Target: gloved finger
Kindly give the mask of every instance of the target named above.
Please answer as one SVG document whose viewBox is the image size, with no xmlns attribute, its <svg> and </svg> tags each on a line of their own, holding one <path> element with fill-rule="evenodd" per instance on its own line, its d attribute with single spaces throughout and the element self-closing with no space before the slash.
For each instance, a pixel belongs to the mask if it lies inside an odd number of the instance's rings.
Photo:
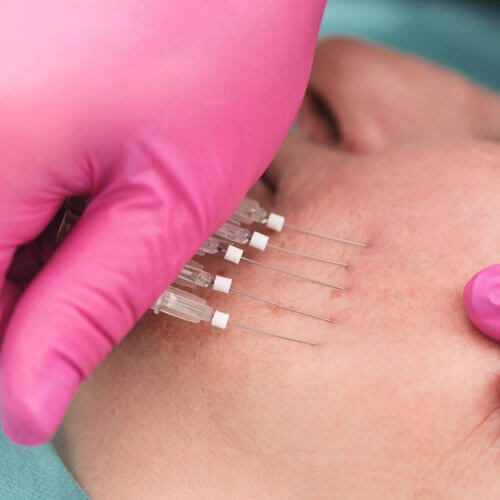
<svg viewBox="0 0 500 500">
<path fill-rule="evenodd" d="M 49 439 L 55 431 L 71 398 L 79 384 L 122 338 L 153 302 L 199 245 L 199 221 L 182 196 L 175 198 L 158 194 L 144 187 L 120 192 L 105 192 L 92 201 L 73 231 L 27 288 L 19 300 L 7 326 L 1 357 L 3 420 L 5 432 L 15 441 L 26 444 L 35 444 Z M 159 179 L 147 179 L 154 186 Z"/>
<path fill-rule="evenodd" d="M 472 277 L 465 287 L 463 296 L 465 310 L 473 324 L 483 333 L 487 336 L 495 340 L 500 341 L 500 265 L 494 265 L 482 270 Z"/>
</svg>

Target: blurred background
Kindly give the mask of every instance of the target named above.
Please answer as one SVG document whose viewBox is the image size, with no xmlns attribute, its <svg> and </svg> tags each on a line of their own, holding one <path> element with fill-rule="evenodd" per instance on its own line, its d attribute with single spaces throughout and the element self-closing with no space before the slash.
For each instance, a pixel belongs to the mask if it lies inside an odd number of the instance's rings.
<svg viewBox="0 0 500 500">
<path fill-rule="evenodd" d="M 322 26 L 321 35 L 326 36 L 334 34 L 353 36 L 385 44 L 432 59 L 437 62 L 452 67 L 476 81 L 500 91 L 500 0 L 329 0 Z"/>
</svg>

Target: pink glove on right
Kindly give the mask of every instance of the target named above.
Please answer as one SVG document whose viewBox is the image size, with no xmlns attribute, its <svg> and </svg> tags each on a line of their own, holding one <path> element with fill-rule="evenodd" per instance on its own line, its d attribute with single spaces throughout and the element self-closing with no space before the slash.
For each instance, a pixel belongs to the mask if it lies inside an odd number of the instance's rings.
<svg viewBox="0 0 500 500">
<path fill-rule="evenodd" d="M 7 435 L 20 443 L 35 444 L 51 438 L 77 386 L 134 325 L 210 233 L 223 223 L 272 159 L 292 122 L 307 86 L 324 0 L 103 0 L 91 2 L 72 0 L 4 0 L 0 5 L 0 327 L 3 338 L 0 357 L 2 421 Z M 46 263 L 32 246 L 21 248 L 42 233 L 68 195 L 91 195 L 91 202 L 72 233 Z"/>
<path fill-rule="evenodd" d="M 464 290 L 464 301 L 465 309 L 470 319 L 479 330 L 487 336 L 497 341 L 500 341 L 500 265 L 494 265 L 484 269 L 476 274 L 468 283 Z"/>
</svg>

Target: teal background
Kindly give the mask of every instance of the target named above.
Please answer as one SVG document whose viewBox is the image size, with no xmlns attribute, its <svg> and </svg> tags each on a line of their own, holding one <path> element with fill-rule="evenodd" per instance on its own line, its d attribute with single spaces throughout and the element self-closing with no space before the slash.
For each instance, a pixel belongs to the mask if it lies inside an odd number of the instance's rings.
<svg viewBox="0 0 500 500">
<path fill-rule="evenodd" d="M 53 447 L 49 444 L 33 448 L 20 447 L 10 442 L 0 432 L 0 500 L 63 500 L 83 499 L 87 498 L 63 465 Z"/>
<path fill-rule="evenodd" d="M 334 0 L 328 2 L 320 35 L 339 34 L 355 36 L 397 47 L 402 50 L 415 53 L 456 69 L 476 81 L 500 91 L 500 1 L 430 0 Z"/>
<path fill-rule="evenodd" d="M 500 89 L 500 7 L 498 2 L 483 2 L 440 0 L 333 0 L 328 3 L 320 35 L 338 34 L 351 35 L 386 44 L 429 58 L 452 67 L 474 79 L 493 88 Z M 24 448 L 11 444 L 5 437 L 0 435 L 0 500 L 82 499 L 86 497 L 67 471 L 50 444 L 34 448 Z"/>
</svg>

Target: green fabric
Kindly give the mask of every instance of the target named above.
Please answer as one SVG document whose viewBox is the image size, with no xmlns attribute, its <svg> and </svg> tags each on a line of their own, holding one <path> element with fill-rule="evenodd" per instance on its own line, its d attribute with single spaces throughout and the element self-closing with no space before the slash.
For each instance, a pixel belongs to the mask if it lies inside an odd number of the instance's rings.
<svg viewBox="0 0 500 500">
<path fill-rule="evenodd" d="M 327 8 L 322 28 L 322 35 L 335 34 L 347 34 L 391 45 L 406 51 L 413 52 L 455 68 L 473 79 L 500 90 L 500 6 L 498 2 L 483 2 L 448 0 L 331 0 Z M 50 444 L 35 448 L 24 448 L 15 446 L 0 435 L 0 500 L 55 500 L 62 499 L 67 500 L 87 498 L 65 468 Z"/>
<path fill-rule="evenodd" d="M 4 435 L 0 432 L 0 500 L 78 500 L 88 498 L 65 468 L 52 446 L 49 444 L 33 448 L 20 447 L 8 441 Z"/>
</svg>

